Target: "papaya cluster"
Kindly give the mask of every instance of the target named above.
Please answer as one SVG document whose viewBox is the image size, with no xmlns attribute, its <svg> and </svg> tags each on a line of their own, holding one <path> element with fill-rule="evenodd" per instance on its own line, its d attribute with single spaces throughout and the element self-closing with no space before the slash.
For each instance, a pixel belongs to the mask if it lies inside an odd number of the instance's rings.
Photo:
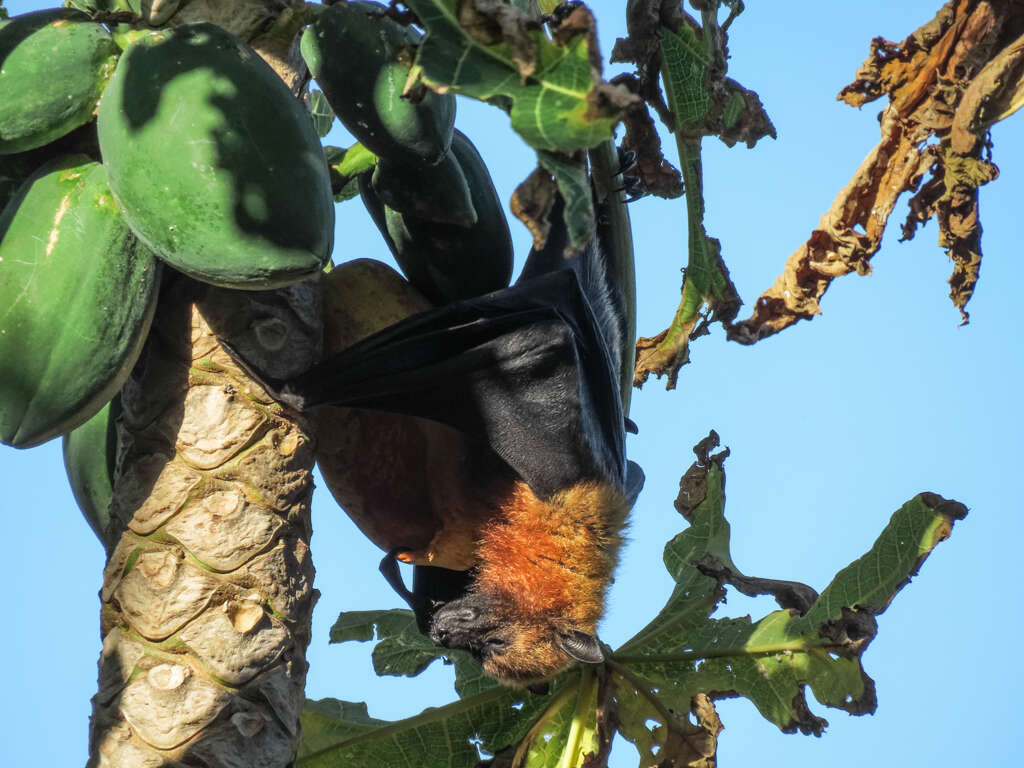
<svg viewBox="0 0 1024 768">
<path fill-rule="evenodd" d="M 25 449 L 64 434 L 65 465 L 79 504 L 97 533 L 105 527 L 115 459 L 118 393 L 140 353 L 154 315 L 162 275 L 173 269 L 199 281 L 231 289 L 270 290 L 319 275 L 330 264 L 335 216 L 329 163 L 308 109 L 253 49 L 217 25 L 171 21 L 146 17 L 146 5 L 133 0 L 97 0 L 0 20 L 0 442 Z M 454 129 L 455 98 L 423 88 L 411 75 L 420 33 L 389 18 L 383 4 L 343 2 L 310 10 L 300 52 L 335 113 L 375 162 L 357 181 L 365 205 L 414 290 L 424 295 L 424 307 L 507 287 L 512 270 L 512 247 L 507 222 L 487 169 L 469 139 Z M 141 23 L 112 26 L 97 22 L 94 11 L 132 10 Z M 352 291 L 334 291 L 328 282 L 326 301 L 351 301 Z M 172 14 L 177 3 L 159 6 Z"/>
<path fill-rule="evenodd" d="M 337 116 L 358 141 L 378 158 L 372 170 L 359 176 L 359 190 L 366 207 L 407 279 L 433 304 L 442 304 L 505 288 L 510 281 L 513 263 L 513 249 L 507 221 L 487 168 L 470 140 L 455 128 L 456 98 L 417 86 L 410 72 L 420 38 L 418 31 L 391 20 L 384 5 L 356 0 L 327 7 L 303 33 L 300 50 L 313 76 Z"/>
</svg>

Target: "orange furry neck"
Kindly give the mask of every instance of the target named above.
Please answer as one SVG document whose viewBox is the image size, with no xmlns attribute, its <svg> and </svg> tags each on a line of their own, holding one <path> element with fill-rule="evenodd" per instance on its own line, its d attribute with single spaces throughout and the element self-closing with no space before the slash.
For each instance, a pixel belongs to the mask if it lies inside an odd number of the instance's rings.
<svg viewBox="0 0 1024 768">
<path fill-rule="evenodd" d="M 475 590 L 486 595 L 511 616 L 524 619 L 562 616 L 578 629 L 593 632 L 603 610 L 605 594 L 615 566 L 628 507 L 622 494 L 610 486 L 588 481 L 579 483 L 555 495 L 547 501 L 537 498 L 524 482 L 517 481 L 501 507 L 501 513 L 483 528 L 478 550 L 478 571 Z"/>
</svg>

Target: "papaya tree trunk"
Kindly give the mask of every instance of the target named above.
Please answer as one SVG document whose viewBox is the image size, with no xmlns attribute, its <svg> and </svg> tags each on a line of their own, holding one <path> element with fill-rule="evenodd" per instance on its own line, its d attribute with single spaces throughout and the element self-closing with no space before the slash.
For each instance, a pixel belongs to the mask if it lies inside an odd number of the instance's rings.
<svg viewBox="0 0 1024 768">
<path fill-rule="evenodd" d="M 169 765 L 264 768 L 291 766 L 297 750 L 312 610 L 316 599 L 309 544 L 314 447 L 308 423 L 278 404 L 245 375 L 217 341 L 224 338 L 270 376 L 285 377 L 304 371 L 319 356 L 322 330 L 317 279 L 272 292 L 243 292 L 211 288 L 167 270 L 154 325 L 143 353 L 122 394 L 119 449 L 101 599 L 102 654 L 90 728 L 90 766 L 141 768 Z M 253 44 L 298 95 L 308 79 L 294 44 L 296 4 L 274 0 L 201 1 L 182 4 L 181 15 L 157 22 L 212 20 Z M 224 18 L 201 18 L 205 8 Z"/>
<path fill-rule="evenodd" d="M 277 354 L 274 365 L 281 373 L 316 355 L 319 329 L 314 312 L 316 284 L 308 283 L 274 293 L 247 293 L 206 288 L 176 276 L 162 293 L 158 314 L 144 353 L 122 393 L 118 470 L 111 513 L 111 549 L 101 589 L 103 649 L 91 728 L 91 765 L 134 768 L 172 764 L 215 766 L 289 766 L 297 748 L 311 616 L 316 593 L 312 585 L 314 571 L 308 548 L 314 446 L 302 419 L 278 405 L 244 375 L 216 340 L 229 337 L 241 350 L 288 348 L 290 355 Z"/>
</svg>

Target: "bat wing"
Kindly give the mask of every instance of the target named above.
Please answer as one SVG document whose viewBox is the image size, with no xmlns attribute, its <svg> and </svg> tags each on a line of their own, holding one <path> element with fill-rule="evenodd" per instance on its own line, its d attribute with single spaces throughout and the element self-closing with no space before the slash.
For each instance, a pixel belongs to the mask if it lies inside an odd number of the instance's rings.
<svg viewBox="0 0 1024 768">
<path fill-rule="evenodd" d="M 282 400 L 302 409 L 323 405 L 337 405 L 402 413 L 446 423 L 492 449 L 542 498 L 583 479 L 605 480 L 624 490 L 627 484 L 623 419 L 616 376 L 594 315 L 573 269 L 564 269 L 536 276 L 513 287 L 415 315 L 357 343 L 286 383 L 267 382 L 268 388 Z"/>
</svg>

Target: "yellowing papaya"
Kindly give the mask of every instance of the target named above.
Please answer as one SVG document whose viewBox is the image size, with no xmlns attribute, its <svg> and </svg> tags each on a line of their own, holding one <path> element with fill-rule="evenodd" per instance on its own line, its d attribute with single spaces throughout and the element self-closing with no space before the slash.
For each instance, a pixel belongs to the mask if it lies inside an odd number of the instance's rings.
<svg viewBox="0 0 1024 768">
<path fill-rule="evenodd" d="M 432 165 L 442 159 L 450 145 L 455 114 L 455 97 L 450 94 L 441 94 L 425 89 L 418 102 L 402 97 L 419 37 L 418 33 L 384 16 L 385 6 L 367 2 L 347 2 L 325 7 L 304 33 L 301 40 L 301 52 L 310 70 L 338 118 L 364 146 L 379 157 L 408 163 Z"/>
<path fill-rule="evenodd" d="M 116 420 L 120 412 L 120 397 L 116 396 L 89 420 L 63 437 L 62 449 L 65 468 L 75 500 L 94 533 L 105 544 L 110 517 L 109 508 L 113 495 L 113 482 L 117 448 Z"/>
<path fill-rule="evenodd" d="M 0 215 L 0 359 L 4 369 L 0 381 L 0 441 L 20 448 L 29 447 L 71 430 L 88 420 L 119 390 L 137 358 L 148 331 L 156 302 L 158 265 L 150 252 L 137 241 L 123 220 L 109 188 L 102 165 L 82 156 L 71 156 L 48 163 L 25 182 Z"/>
<path fill-rule="evenodd" d="M 464 434 L 440 423 L 399 414 L 329 406 L 315 410 L 317 442 L 316 460 L 330 492 L 362 532 L 385 551 L 407 547 L 414 562 L 465 570 L 473 565 L 479 526 L 495 513 L 486 500 L 490 489 L 482 487 L 475 473 L 481 452 Z M 390 267 L 369 259 L 361 259 L 338 265 L 324 280 L 324 351 L 328 356 L 406 317 L 431 308 L 430 302 Z"/>
<path fill-rule="evenodd" d="M 513 246 L 503 207 L 484 162 L 468 138 L 456 129 L 449 152 L 461 169 L 467 182 L 477 220 L 469 227 L 435 221 L 413 212 L 403 213 L 395 210 L 381 200 L 366 173 L 359 178 L 360 190 L 364 203 L 402 270 L 411 283 L 435 304 L 442 304 L 504 288 L 509 284 L 513 266 Z M 435 167 L 420 170 L 428 186 Z"/>
<path fill-rule="evenodd" d="M 195 279 L 230 288 L 267 289 L 286 285 L 319 272 L 329 258 L 333 237 L 334 207 L 327 164 L 310 116 L 275 73 L 252 49 L 215 25 L 189 24 L 148 34 L 124 52 L 101 102 L 98 118 L 99 143 L 110 184 L 134 233 L 163 260 Z"/>
<path fill-rule="evenodd" d="M 0 155 L 21 152 L 45 145 L 93 119 L 101 94 L 115 67 L 119 50 L 110 35 L 102 25 L 92 22 L 86 14 L 70 9 L 56 9 L 25 14 L 0 23 Z"/>
</svg>

